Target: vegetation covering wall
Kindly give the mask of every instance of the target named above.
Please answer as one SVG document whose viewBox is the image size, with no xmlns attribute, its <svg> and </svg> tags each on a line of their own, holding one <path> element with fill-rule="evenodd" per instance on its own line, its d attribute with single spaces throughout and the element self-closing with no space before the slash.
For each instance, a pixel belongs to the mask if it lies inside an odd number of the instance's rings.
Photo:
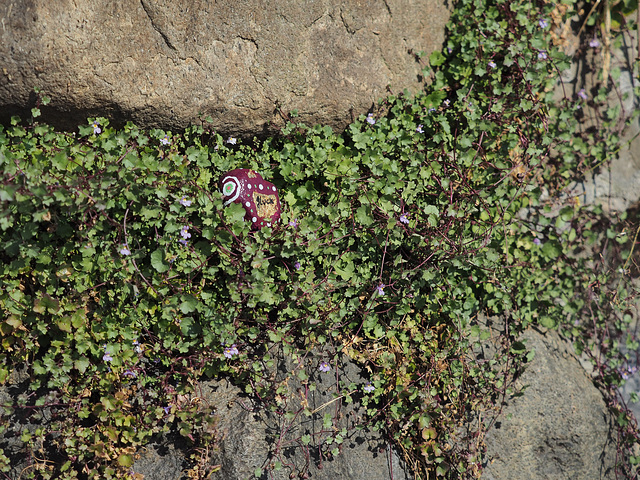
<svg viewBox="0 0 640 480">
<path fill-rule="evenodd" d="M 595 224 L 618 245 L 611 255 L 632 255 L 614 224 L 559 193 L 570 180 L 605 161 L 616 138 L 608 134 L 616 123 L 615 109 L 603 113 L 601 132 L 583 132 L 576 120 L 584 98 L 552 99 L 558 73 L 568 66 L 561 32 L 573 3 L 459 1 L 443 51 L 422 60 L 432 83 L 416 96 L 394 93 L 339 134 L 326 127 L 289 123 L 277 138 L 247 142 L 213 132 L 206 119 L 183 132 L 143 131 L 132 124 L 116 131 L 105 118 L 93 118 L 76 132 L 57 132 L 38 121 L 38 104 L 31 120 L 0 127 L 0 230 L 1 384 L 28 378 L 28 390 L 3 407 L 0 427 L 5 437 L 18 436 L 31 456 L 32 478 L 130 477 L 135 450 L 160 432 L 177 431 L 196 451 L 215 442 L 214 416 L 205 406 L 182 401 L 200 379 L 226 376 L 274 409 L 281 393 L 265 373 L 276 351 L 296 359 L 316 358 L 290 373 L 305 381 L 309 368 L 331 370 L 339 353 L 349 355 L 371 374 L 366 385 L 346 385 L 346 401 L 363 402 L 370 414 L 364 425 L 385 430 L 420 477 L 473 477 L 481 474 L 482 442 L 457 439 L 455 431 L 499 395 L 511 393 L 510 378 L 531 357 L 517 335 L 531 323 L 576 337 L 579 348 L 602 347 L 604 327 L 622 330 L 631 317 L 616 313 L 628 295 L 624 283 L 611 280 L 609 266 L 578 259 L 570 253 L 600 240 Z M 241 205 L 224 206 L 216 181 L 233 168 L 253 168 L 279 188 L 283 209 L 281 223 L 252 232 Z M 487 335 L 475 321 L 477 312 L 505 316 L 507 327 L 495 358 L 480 363 L 469 354 L 474 341 Z M 612 396 L 611 406 L 618 409 L 622 449 L 636 441 L 632 421 Z M 348 432 L 335 431 L 299 440 L 332 451 Z M 607 386 L 620 381 L 612 336 L 609 366 L 602 365 L 600 378 Z M 17 429 L 9 419 L 18 413 L 46 426 Z M 636 459 L 627 455 L 619 470 L 629 473 Z M 0 470 L 9 471 L 12 459 L 0 454 Z"/>
</svg>

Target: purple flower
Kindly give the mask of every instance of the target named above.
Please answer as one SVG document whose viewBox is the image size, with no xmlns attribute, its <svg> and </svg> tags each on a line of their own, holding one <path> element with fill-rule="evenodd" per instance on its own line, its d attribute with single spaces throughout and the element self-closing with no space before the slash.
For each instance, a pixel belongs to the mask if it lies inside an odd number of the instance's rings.
<svg viewBox="0 0 640 480">
<path fill-rule="evenodd" d="M 539 23 L 540 28 L 544 29 L 548 27 L 548 21 L 545 19 L 541 19 L 540 18 Z"/>
<path fill-rule="evenodd" d="M 547 52 L 544 50 L 540 50 L 538 53 L 538 59 L 541 60 L 546 60 L 548 57 Z"/>
<path fill-rule="evenodd" d="M 94 134 L 100 134 L 102 130 L 101 129 L 97 121 L 94 121 L 92 126 L 94 131 Z"/>
<path fill-rule="evenodd" d="M 581 88 L 577 94 L 581 99 L 586 100 L 588 99 L 588 96 L 584 88 Z"/>
<path fill-rule="evenodd" d="M 129 250 L 127 245 L 125 244 L 123 244 L 123 248 L 118 252 L 122 255 L 123 255 L 127 256 L 131 254 L 130 250 Z"/>
<path fill-rule="evenodd" d="M 421 123 L 416 129 L 417 132 L 420 133 L 424 133 L 423 126 Z"/>
<path fill-rule="evenodd" d="M 593 48 L 596 48 L 600 46 L 600 43 L 598 39 L 594 37 L 594 38 L 589 41 L 589 46 Z"/>
<path fill-rule="evenodd" d="M 184 239 L 180 239 L 178 240 L 183 246 L 187 246 L 188 245 L 188 241 Z"/>
<path fill-rule="evenodd" d="M 136 339 L 132 343 L 134 346 L 134 351 L 139 354 L 142 353 L 143 349 L 143 348 Z"/>
<path fill-rule="evenodd" d="M 533 241 L 534 244 L 539 246 L 540 245 L 542 244 L 541 240 L 538 238 L 534 238 Z"/>
<path fill-rule="evenodd" d="M 401 214 L 399 218 L 400 222 L 405 223 L 403 224 L 407 224 L 409 223 L 409 219 L 408 219 L 406 214 Z"/>
<path fill-rule="evenodd" d="M 223 355 L 228 359 L 230 359 L 234 357 L 232 356 L 239 355 L 239 351 L 234 343 L 231 347 L 226 347 L 223 352 Z"/>
<path fill-rule="evenodd" d="M 180 234 L 183 238 L 185 240 L 191 237 L 191 235 L 188 231 L 189 227 L 187 226 L 183 226 L 180 232 Z"/>
<path fill-rule="evenodd" d="M 299 224 L 299 223 L 297 219 L 294 219 L 289 222 L 289 226 L 293 228 L 297 228 Z"/>
<path fill-rule="evenodd" d="M 436 108 L 432 107 L 431 106 L 428 110 L 429 113 L 435 112 L 436 110 Z"/>
<path fill-rule="evenodd" d="M 331 369 L 331 367 L 329 363 L 325 361 L 321 362 L 318 368 L 318 370 L 325 373 L 330 371 Z"/>
<path fill-rule="evenodd" d="M 133 378 L 137 377 L 137 373 L 129 369 L 128 369 L 122 374 L 126 377 Z"/>
<path fill-rule="evenodd" d="M 191 200 L 187 200 L 186 196 L 183 196 L 180 201 L 179 203 L 184 206 L 188 207 L 191 206 L 192 202 Z"/>
<path fill-rule="evenodd" d="M 160 141 L 161 144 L 166 146 L 170 144 L 170 140 L 169 140 L 167 135 L 165 135 Z"/>
<path fill-rule="evenodd" d="M 105 351 L 105 353 L 102 358 L 104 362 L 110 362 L 114 359 L 113 358 L 108 351 Z"/>
<path fill-rule="evenodd" d="M 444 107 L 448 107 L 450 105 L 450 101 L 449 99 L 445 99 L 443 102 L 443 104 L 446 106 Z"/>
<path fill-rule="evenodd" d="M 296 261 L 294 265 L 294 267 L 297 269 L 295 270 L 300 270 L 301 266 L 301 264 L 300 263 Z"/>
<path fill-rule="evenodd" d="M 496 68 L 496 66 L 497 66 L 495 62 L 491 61 L 489 61 L 488 64 L 488 66 L 492 68 Z"/>
<path fill-rule="evenodd" d="M 375 391 L 375 387 L 370 383 L 372 382 L 367 382 L 367 383 L 363 388 L 363 389 L 366 393 L 370 393 L 374 391 Z"/>
<path fill-rule="evenodd" d="M 377 290 L 378 295 L 383 296 L 385 295 L 384 289 L 386 285 L 381 283 L 376 288 L 376 292 Z"/>
<path fill-rule="evenodd" d="M 233 137 L 230 136 L 227 140 L 226 142 L 229 144 L 234 145 L 236 145 L 237 141 L 237 139 Z"/>
<path fill-rule="evenodd" d="M 171 406 L 167 406 L 163 407 L 163 409 L 165 413 L 165 414 L 169 414 L 171 409 Z"/>
<path fill-rule="evenodd" d="M 373 113 L 369 113 L 367 116 L 366 120 L 370 125 L 374 125 L 376 122 L 376 121 L 373 117 Z"/>
</svg>

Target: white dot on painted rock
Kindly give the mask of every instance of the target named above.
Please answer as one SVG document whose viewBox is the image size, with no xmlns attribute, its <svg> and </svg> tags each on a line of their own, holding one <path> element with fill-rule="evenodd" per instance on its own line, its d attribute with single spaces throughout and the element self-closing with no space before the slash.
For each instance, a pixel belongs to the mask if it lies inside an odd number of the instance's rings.
<svg viewBox="0 0 640 480">
<path fill-rule="evenodd" d="M 252 185 L 250 184 L 248 184 L 248 188 L 251 189 L 252 189 Z"/>
<path fill-rule="evenodd" d="M 245 205 L 247 206 L 245 207 L 250 207 L 251 206 L 250 202 L 247 201 Z"/>
<path fill-rule="evenodd" d="M 252 217 L 252 222 L 256 222 L 257 220 L 257 218 L 256 217 Z"/>
<path fill-rule="evenodd" d="M 259 184 L 259 189 L 262 190 L 264 188 L 262 184 Z"/>
</svg>

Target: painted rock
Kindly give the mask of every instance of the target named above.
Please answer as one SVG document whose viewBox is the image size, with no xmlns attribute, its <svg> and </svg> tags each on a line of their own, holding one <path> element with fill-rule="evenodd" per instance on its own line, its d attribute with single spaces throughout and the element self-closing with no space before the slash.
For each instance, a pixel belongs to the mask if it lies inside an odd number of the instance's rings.
<svg viewBox="0 0 640 480">
<path fill-rule="evenodd" d="M 236 169 L 226 173 L 222 178 L 220 184 L 225 206 L 231 203 L 239 203 L 245 208 L 246 212 L 245 220 L 251 222 L 252 229 L 259 229 L 265 226 L 270 226 L 280 219 L 281 209 L 277 188 L 271 183 L 266 181 L 256 171 L 248 169 Z"/>
</svg>

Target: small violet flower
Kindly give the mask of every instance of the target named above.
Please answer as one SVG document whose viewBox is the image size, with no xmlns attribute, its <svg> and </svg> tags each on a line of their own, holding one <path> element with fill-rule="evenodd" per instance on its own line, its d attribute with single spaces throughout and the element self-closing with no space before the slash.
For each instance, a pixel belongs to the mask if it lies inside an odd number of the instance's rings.
<svg viewBox="0 0 640 480">
<path fill-rule="evenodd" d="M 544 50 L 542 50 L 538 52 L 538 59 L 541 60 L 546 60 L 548 57 L 547 52 Z"/>
<path fill-rule="evenodd" d="M 296 261 L 294 265 L 294 267 L 297 269 L 295 270 L 300 270 L 301 266 L 301 264 L 300 263 Z"/>
<path fill-rule="evenodd" d="M 114 359 L 113 358 L 108 351 L 105 351 L 105 355 L 104 353 L 102 360 L 106 362 L 110 362 Z"/>
<path fill-rule="evenodd" d="M 233 137 L 230 136 L 227 140 L 226 142 L 229 144 L 234 145 L 236 145 L 237 141 L 237 139 Z"/>
<path fill-rule="evenodd" d="M 186 240 L 182 238 L 178 240 L 183 246 L 187 246 L 188 244 L 187 240 Z"/>
<path fill-rule="evenodd" d="M 139 354 L 142 353 L 143 349 L 143 348 L 136 339 L 133 342 L 134 347 L 134 351 Z"/>
<path fill-rule="evenodd" d="M 297 219 L 294 219 L 289 222 L 289 226 L 293 228 L 297 228 L 299 224 L 299 223 Z"/>
<path fill-rule="evenodd" d="M 122 256 L 123 255 L 127 256 L 131 254 L 131 252 L 126 244 L 123 244 L 123 248 L 121 248 L 119 252 Z"/>
<path fill-rule="evenodd" d="M 165 135 L 160 141 L 161 144 L 165 146 L 170 144 L 170 141 L 167 135 Z"/>
<path fill-rule="evenodd" d="M 428 110 L 429 113 L 435 112 L 436 110 L 436 108 L 432 107 L 431 106 Z"/>
<path fill-rule="evenodd" d="M 366 120 L 370 125 L 374 125 L 376 122 L 376 121 L 373 117 L 373 113 L 369 113 L 367 116 Z"/>
<path fill-rule="evenodd" d="M 589 46 L 593 48 L 596 48 L 600 46 L 600 43 L 598 39 L 596 38 L 594 38 L 589 41 Z"/>
<path fill-rule="evenodd" d="M 367 382 L 367 383 L 363 388 L 363 389 L 366 393 L 370 393 L 374 391 L 375 391 L 375 387 L 370 383 L 372 382 Z"/>
<path fill-rule="evenodd" d="M 384 284 L 379 284 L 376 288 L 378 295 L 383 296 L 385 295 L 384 289 L 386 285 Z"/>
<path fill-rule="evenodd" d="M 232 356 L 239 355 L 239 351 L 234 343 L 231 347 L 225 347 L 223 354 L 227 359 L 230 359 L 234 357 Z"/>
<path fill-rule="evenodd" d="M 402 223 L 407 224 L 409 223 L 409 219 L 408 219 L 406 214 L 401 214 L 399 218 L 399 221 Z"/>
<path fill-rule="evenodd" d="M 423 126 L 421 123 L 416 129 L 417 132 L 420 133 L 424 133 Z"/>
<path fill-rule="evenodd" d="M 584 88 L 581 88 L 577 94 L 581 99 L 586 100 L 588 99 L 588 96 Z"/>
<path fill-rule="evenodd" d="M 541 240 L 538 238 L 534 238 L 533 241 L 534 244 L 539 246 L 540 245 L 542 244 Z"/>
<path fill-rule="evenodd" d="M 443 102 L 443 104 L 446 106 L 444 107 L 448 107 L 450 105 L 450 101 L 449 99 L 445 99 Z"/>
<path fill-rule="evenodd" d="M 331 367 L 329 363 L 325 361 L 321 362 L 318 368 L 318 370 L 325 373 L 330 371 L 331 369 Z"/>
<path fill-rule="evenodd" d="M 191 206 L 192 202 L 191 200 L 187 200 L 186 196 L 183 196 L 180 201 L 180 205 L 188 207 Z"/>
<path fill-rule="evenodd" d="M 134 378 L 137 377 L 137 373 L 129 369 L 128 369 L 122 374 L 126 377 Z"/>
<path fill-rule="evenodd" d="M 167 406 L 163 407 L 163 409 L 165 413 L 165 414 L 169 414 L 171 409 L 171 406 Z"/>
<path fill-rule="evenodd" d="M 496 68 L 497 66 L 495 62 L 491 61 L 489 61 L 488 64 L 488 66 L 492 68 Z"/>
<path fill-rule="evenodd" d="M 542 18 L 539 20 L 539 24 L 540 28 L 544 29 L 548 27 L 548 25 L 549 25 L 547 20 Z"/>
<path fill-rule="evenodd" d="M 187 226 L 183 226 L 180 232 L 180 234 L 183 238 L 185 240 L 191 237 L 191 235 L 188 231 L 189 227 Z"/>
<path fill-rule="evenodd" d="M 101 129 L 97 121 L 95 121 L 92 126 L 93 128 L 94 134 L 100 134 L 102 130 Z"/>
</svg>

